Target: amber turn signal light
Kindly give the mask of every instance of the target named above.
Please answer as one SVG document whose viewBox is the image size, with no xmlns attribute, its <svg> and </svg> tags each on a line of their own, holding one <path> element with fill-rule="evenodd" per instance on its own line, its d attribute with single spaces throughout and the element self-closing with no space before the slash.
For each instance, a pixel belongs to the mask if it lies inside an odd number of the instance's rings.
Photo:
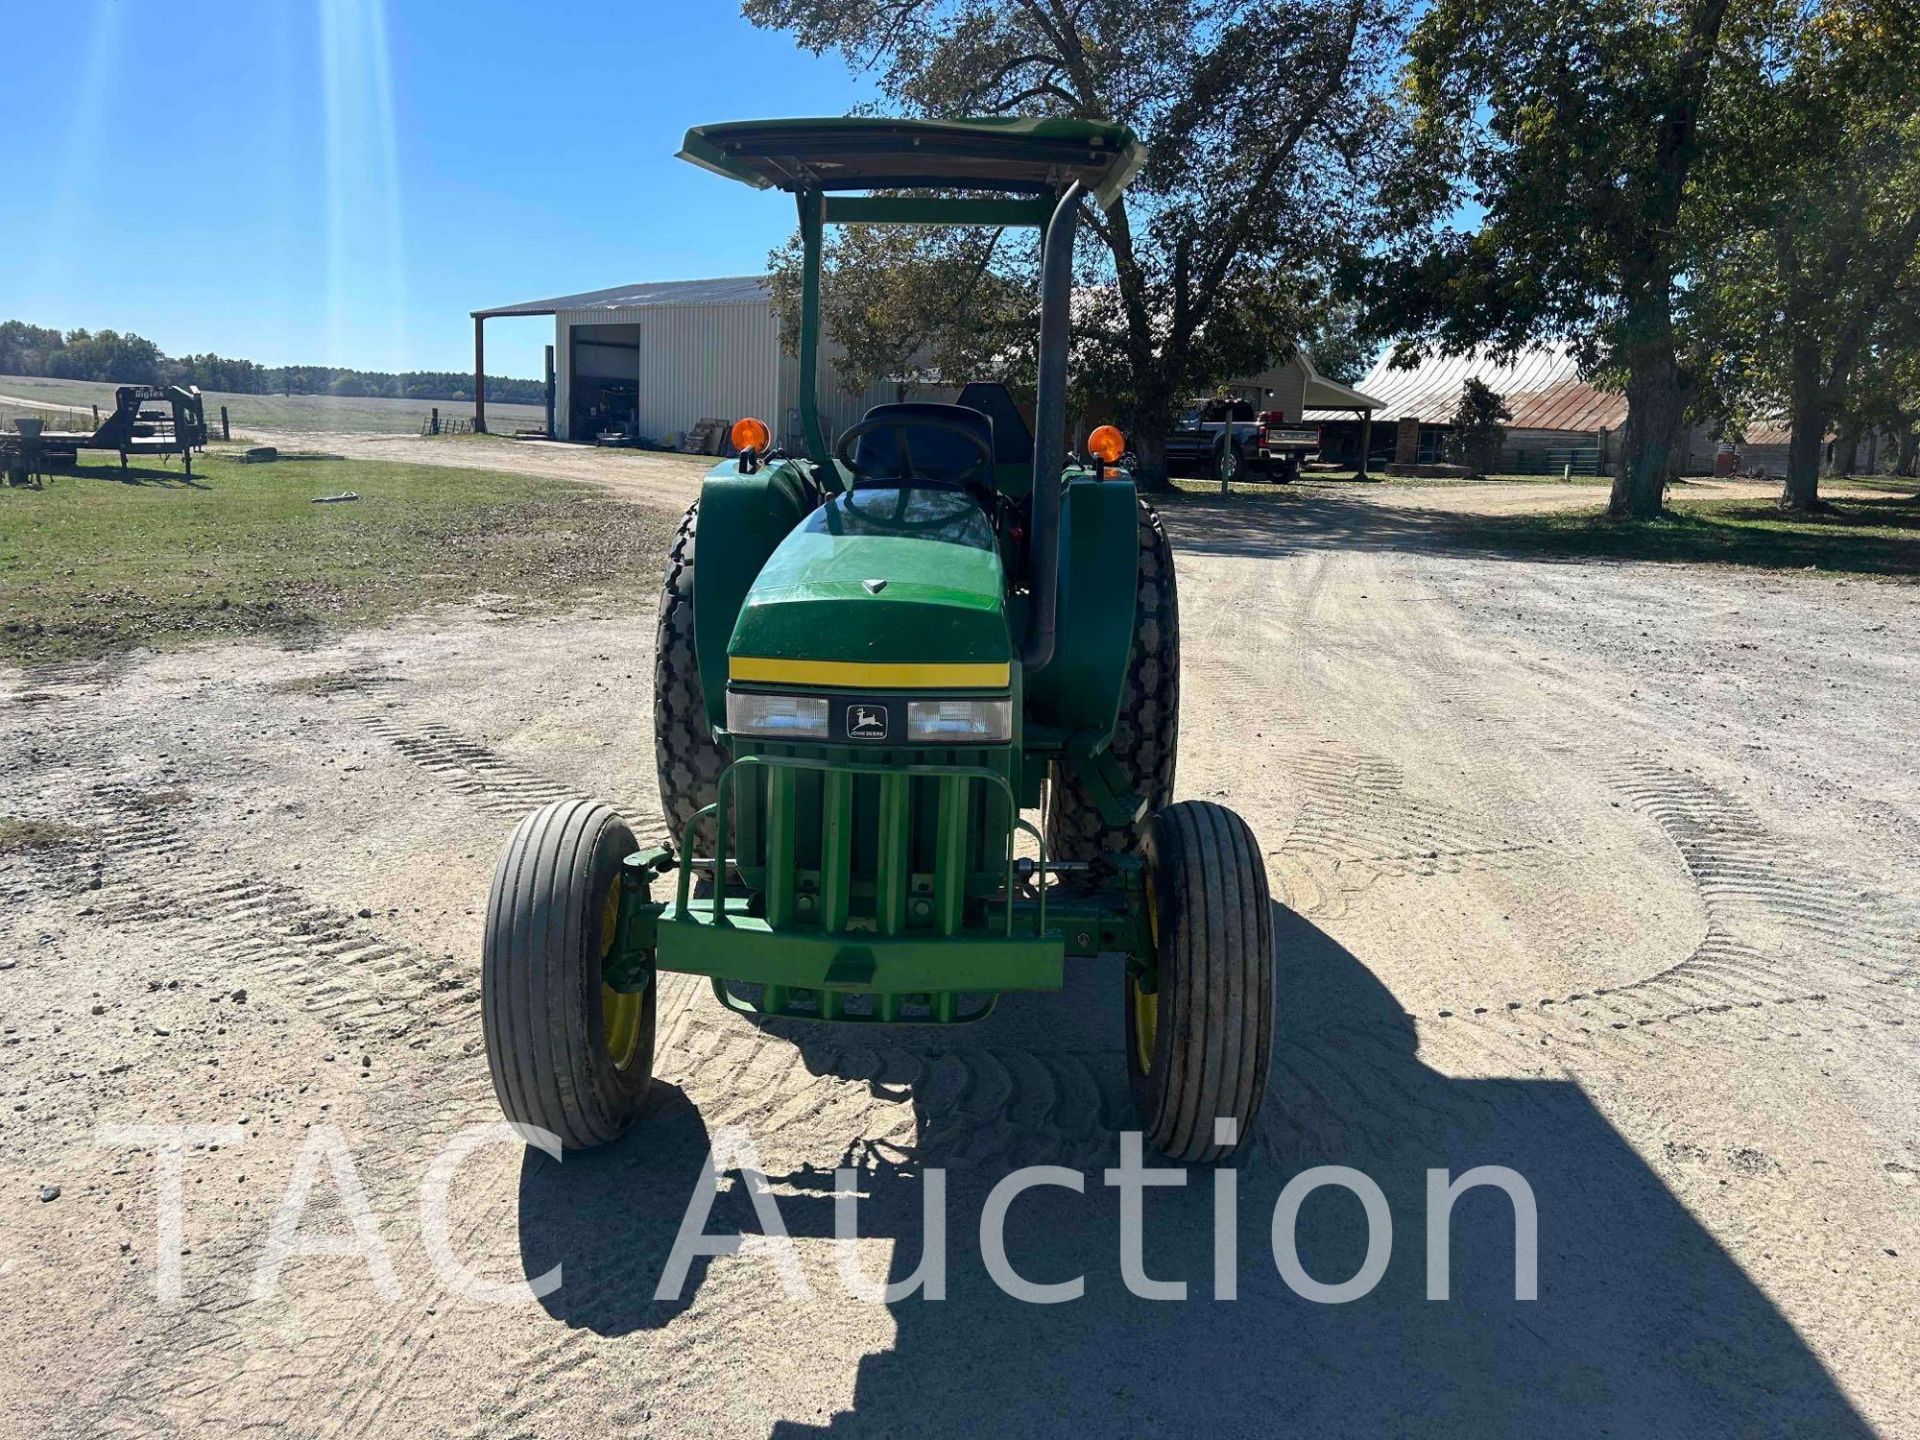
<svg viewBox="0 0 1920 1440">
<path fill-rule="evenodd" d="M 1092 431 L 1087 440 L 1087 450 L 1099 461 L 1109 464 L 1118 463 L 1125 451 L 1125 440 L 1121 431 L 1113 425 L 1101 425 Z"/>
<path fill-rule="evenodd" d="M 768 426 L 757 418 L 745 417 L 735 421 L 730 432 L 731 445 L 735 451 L 740 452 L 751 450 L 757 453 L 766 451 L 770 443 L 770 432 Z"/>
</svg>

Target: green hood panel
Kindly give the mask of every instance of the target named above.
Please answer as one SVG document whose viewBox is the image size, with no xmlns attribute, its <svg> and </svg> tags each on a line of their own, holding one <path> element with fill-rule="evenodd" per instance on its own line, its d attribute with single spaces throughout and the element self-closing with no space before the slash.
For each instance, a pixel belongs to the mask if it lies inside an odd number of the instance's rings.
<svg viewBox="0 0 1920 1440">
<path fill-rule="evenodd" d="M 815 510 L 779 544 L 748 592 L 728 647 L 729 657 L 765 660 L 801 660 L 905 666 L 1007 665 L 1013 658 L 1004 607 L 1004 579 L 990 524 L 971 498 L 943 490 L 863 490 L 837 497 Z"/>
</svg>

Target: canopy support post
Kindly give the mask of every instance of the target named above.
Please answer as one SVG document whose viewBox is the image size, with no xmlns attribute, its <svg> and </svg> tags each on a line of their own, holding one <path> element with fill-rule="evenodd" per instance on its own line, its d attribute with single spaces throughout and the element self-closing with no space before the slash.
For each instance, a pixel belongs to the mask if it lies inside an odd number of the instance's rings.
<svg viewBox="0 0 1920 1440">
<path fill-rule="evenodd" d="M 817 393 L 819 361 L 823 213 L 823 197 L 818 190 L 801 190 L 796 194 L 803 247 L 803 275 L 799 345 L 799 405 L 809 456 L 824 471 L 832 469 L 831 457 L 820 418 Z"/>
<path fill-rule="evenodd" d="M 1054 656 L 1057 632 L 1059 550 L 1061 541 L 1062 473 L 1066 458 L 1066 396 L 1071 314 L 1072 258 L 1083 185 L 1076 179 L 1059 198 L 1044 234 L 1041 266 L 1040 323 L 1035 410 L 1030 531 L 1030 611 L 1019 657 L 1030 674 L 1044 669 Z"/>
</svg>

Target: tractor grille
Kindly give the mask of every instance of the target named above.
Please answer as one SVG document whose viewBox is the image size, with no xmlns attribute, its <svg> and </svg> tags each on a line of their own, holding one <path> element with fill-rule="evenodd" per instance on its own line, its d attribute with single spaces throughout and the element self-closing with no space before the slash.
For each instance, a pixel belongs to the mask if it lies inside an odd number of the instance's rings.
<svg viewBox="0 0 1920 1440">
<path fill-rule="evenodd" d="M 997 765 L 982 766 L 983 752 L 917 749 L 894 765 L 885 754 L 846 764 L 769 753 L 742 757 L 722 777 L 721 814 L 731 788 L 733 844 L 722 825 L 716 874 L 724 874 L 729 859 L 737 868 L 749 908 L 775 929 L 811 929 L 830 934 L 949 935 L 990 924 L 990 902 L 999 895 L 1010 901 L 1013 830 L 1021 827 L 1009 774 L 1014 751 L 990 752 Z"/>
</svg>

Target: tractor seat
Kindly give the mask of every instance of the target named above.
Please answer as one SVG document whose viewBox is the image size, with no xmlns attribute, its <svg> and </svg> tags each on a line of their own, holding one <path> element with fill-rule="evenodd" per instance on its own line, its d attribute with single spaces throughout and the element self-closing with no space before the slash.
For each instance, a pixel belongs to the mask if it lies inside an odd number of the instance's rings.
<svg viewBox="0 0 1920 1440">
<path fill-rule="evenodd" d="M 1007 386 L 995 381 L 975 381 L 964 385 L 956 399 L 957 407 L 975 410 L 989 418 L 993 428 L 996 464 L 1001 466 L 1030 467 L 1033 461 L 1034 440 L 1026 421 Z"/>
<path fill-rule="evenodd" d="M 930 402 L 901 402 L 871 407 L 861 422 L 893 421 L 858 436 L 851 454 L 856 484 L 872 486 L 897 483 L 910 475 L 923 483 L 952 485 L 990 495 L 993 488 L 992 468 L 973 445 L 939 423 L 915 426 L 916 419 L 959 425 L 979 436 L 988 454 L 994 453 L 994 425 L 985 413 L 967 406 Z"/>
</svg>

